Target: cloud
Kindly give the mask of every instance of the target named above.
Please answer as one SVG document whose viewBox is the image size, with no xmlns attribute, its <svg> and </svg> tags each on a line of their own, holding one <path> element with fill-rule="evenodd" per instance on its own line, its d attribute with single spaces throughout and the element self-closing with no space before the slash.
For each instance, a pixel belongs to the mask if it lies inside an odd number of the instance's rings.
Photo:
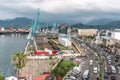
<svg viewBox="0 0 120 80">
<path fill-rule="evenodd" d="M 31 3 L 30 6 L 34 8 L 39 7 L 40 7 L 41 10 L 46 12 L 57 13 L 64 13 L 73 11 L 73 12 L 77 10 L 94 10 L 98 9 L 103 11 L 106 12 L 110 12 L 112 11 L 113 13 L 113 10 L 117 12 L 118 12 L 119 9 L 120 11 L 120 4 L 119 6 L 120 1 L 118 0 L 112 1 L 114 0 L 103 0 L 105 1 L 99 0 L 70 0 L 72 1 L 68 0 L 43 0 L 43 1 L 35 3 L 36 2 L 29 2 Z M 35 5 L 36 4 L 38 5 Z"/>
<path fill-rule="evenodd" d="M 51 21 L 56 20 L 58 22 L 67 22 L 69 23 L 74 22 L 72 23 L 79 22 L 88 22 L 94 19 L 105 18 L 115 18 L 120 19 L 120 4 L 119 6 L 120 0 L 87 0 L 11 0 L 0 0 L 0 19 L 5 19 L 19 17 L 25 17 L 34 18 L 36 13 L 36 8 L 40 8 L 40 20 L 42 21 L 49 22 L 53 22 Z"/>
</svg>

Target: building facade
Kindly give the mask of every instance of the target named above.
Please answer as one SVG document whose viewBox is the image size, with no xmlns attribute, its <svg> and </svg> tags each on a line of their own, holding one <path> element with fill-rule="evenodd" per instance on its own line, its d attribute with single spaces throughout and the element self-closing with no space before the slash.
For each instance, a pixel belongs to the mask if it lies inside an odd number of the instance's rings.
<svg viewBox="0 0 120 80">
<path fill-rule="evenodd" d="M 97 31 L 99 30 L 95 29 L 78 29 L 78 35 L 83 36 L 93 36 L 97 35 Z"/>
<path fill-rule="evenodd" d="M 112 35 L 111 38 L 116 40 L 120 40 L 120 31 L 114 31 L 113 33 L 112 31 Z"/>
<path fill-rule="evenodd" d="M 68 36 L 64 34 L 60 34 L 58 38 L 59 43 L 66 47 L 71 47 L 72 44 L 70 39 L 69 36 Z"/>
</svg>

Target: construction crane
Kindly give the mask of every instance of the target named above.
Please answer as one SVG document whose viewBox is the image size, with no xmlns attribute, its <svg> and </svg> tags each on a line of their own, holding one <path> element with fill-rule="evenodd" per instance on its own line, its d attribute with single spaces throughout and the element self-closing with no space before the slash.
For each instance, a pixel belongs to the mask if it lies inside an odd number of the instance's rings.
<svg viewBox="0 0 120 80">
<path fill-rule="evenodd" d="M 57 25 L 54 21 L 53 25 L 52 32 L 55 33 L 57 32 L 56 27 L 57 29 Z"/>
<path fill-rule="evenodd" d="M 34 19 L 34 23 L 32 29 L 32 37 L 34 37 L 36 32 L 36 28 L 38 27 L 38 22 L 40 11 L 39 13 L 39 8 L 38 8 L 35 20 Z"/>
<path fill-rule="evenodd" d="M 55 30 L 57 25 L 56 24 L 54 21 L 52 30 Z"/>
<path fill-rule="evenodd" d="M 36 16 L 34 22 L 31 27 L 30 30 L 29 34 L 27 38 L 28 39 L 33 40 L 33 36 L 34 38 L 36 31 L 37 26 L 38 28 L 38 20 L 40 12 L 39 13 L 39 8 L 38 8 Z"/>
</svg>

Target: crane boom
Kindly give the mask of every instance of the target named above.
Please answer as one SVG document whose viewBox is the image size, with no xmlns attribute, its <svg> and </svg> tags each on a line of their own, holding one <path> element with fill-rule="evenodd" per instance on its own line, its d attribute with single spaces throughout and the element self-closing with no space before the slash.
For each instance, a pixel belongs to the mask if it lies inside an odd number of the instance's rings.
<svg viewBox="0 0 120 80">
<path fill-rule="evenodd" d="M 38 8 L 36 16 L 34 22 L 32 29 L 32 35 L 34 38 L 36 31 L 37 26 L 38 28 L 38 21 L 40 13 L 39 8 Z"/>
</svg>

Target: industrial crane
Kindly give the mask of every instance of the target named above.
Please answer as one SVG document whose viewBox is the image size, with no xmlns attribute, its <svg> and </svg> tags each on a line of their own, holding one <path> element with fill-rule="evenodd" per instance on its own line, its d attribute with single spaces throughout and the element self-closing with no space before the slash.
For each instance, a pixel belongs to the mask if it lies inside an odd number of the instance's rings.
<svg viewBox="0 0 120 80">
<path fill-rule="evenodd" d="M 35 20 L 34 21 L 33 27 L 32 30 L 32 37 L 34 37 L 36 32 L 36 28 L 38 27 L 38 22 L 40 11 L 39 13 L 39 8 L 38 8 Z"/>
<path fill-rule="evenodd" d="M 30 27 L 30 31 L 29 34 L 27 38 L 31 40 L 33 40 L 33 36 L 34 37 L 36 33 L 36 29 L 38 26 L 38 21 L 40 13 L 39 8 L 38 8 L 36 16 L 33 24 L 31 28 Z"/>
</svg>

